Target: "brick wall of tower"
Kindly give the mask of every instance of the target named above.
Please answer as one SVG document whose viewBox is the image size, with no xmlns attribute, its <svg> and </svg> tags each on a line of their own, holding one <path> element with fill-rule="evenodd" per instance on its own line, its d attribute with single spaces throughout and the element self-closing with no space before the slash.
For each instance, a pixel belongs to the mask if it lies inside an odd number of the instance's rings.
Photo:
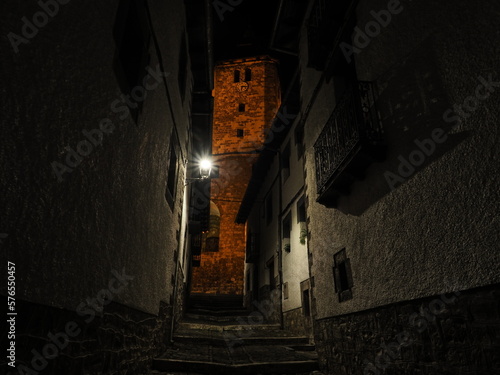
<svg viewBox="0 0 500 375">
<path fill-rule="evenodd" d="M 214 100 L 214 121 L 212 135 L 212 152 L 214 156 L 214 163 L 220 167 L 218 179 L 213 179 L 211 185 L 211 198 L 219 209 L 221 215 L 220 228 L 219 252 L 203 252 L 201 258 L 201 266 L 193 269 L 192 286 L 191 293 L 243 294 L 243 286 L 245 251 L 245 226 L 234 222 L 251 175 L 251 169 L 258 156 L 256 151 L 263 146 L 265 134 L 280 104 L 280 96 L 279 81 L 276 62 L 266 57 L 232 60 L 218 64 L 215 69 Z M 234 74 L 235 70 L 240 70 L 240 81 L 235 83 Z M 251 79 L 246 82 L 245 69 L 251 69 Z M 240 105 L 244 105 L 245 110 L 241 111 Z"/>
</svg>

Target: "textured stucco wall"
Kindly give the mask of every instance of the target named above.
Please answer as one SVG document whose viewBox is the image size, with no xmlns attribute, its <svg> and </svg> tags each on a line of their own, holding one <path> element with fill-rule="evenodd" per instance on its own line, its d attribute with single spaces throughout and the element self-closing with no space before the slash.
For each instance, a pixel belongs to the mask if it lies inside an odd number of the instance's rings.
<svg viewBox="0 0 500 375">
<path fill-rule="evenodd" d="M 178 127 L 182 157 L 186 156 L 186 148 L 189 99 L 182 106 L 177 82 L 178 54 L 184 23 L 184 9 L 181 1 L 151 1 L 150 6 L 167 77 L 174 113 L 170 112 L 163 82 L 154 90 L 149 92 L 137 125 L 129 118 L 119 119 L 123 112 L 113 113 L 111 105 L 121 94 L 113 68 L 113 58 L 116 50 L 113 31 L 118 2 L 71 2 L 61 6 L 58 14 L 26 45 L 21 45 L 19 53 L 15 55 L 5 35 L 10 31 L 21 33 L 21 16 L 31 17 L 40 10 L 37 4 L 0 4 L 2 57 L 0 64 L 2 80 L 1 100 L 4 104 L 1 122 L 2 140 L 0 148 L 1 172 L 1 232 L 9 234 L 0 257 L 3 263 L 8 259 L 17 265 L 17 298 L 46 305 L 74 310 L 78 304 L 107 286 L 113 270 L 124 270 L 134 278 L 120 294 L 114 296 L 116 301 L 150 313 L 158 313 L 160 299 L 168 301 L 172 292 L 170 282 L 173 271 L 181 206 L 183 165 L 179 167 L 177 199 L 172 211 L 164 199 L 167 174 L 168 151 L 174 117 Z M 115 130 L 70 173 L 65 173 L 63 182 L 58 181 L 51 168 L 52 161 L 64 162 L 67 146 L 74 148 L 83 140 L 82 130 L 97 128 L 101 119 L 108 117 L 115 125 Z M 154 70 L 158 63 L 158 56 L 151 40 L 149 64 Z M 189 98 L 190 76 L 185 97 Z"/>
<path fill-rule="evenodd" d="M 498 126 L 499 116 L 498 101 L 500 93 L 497 87 L 458 128 L 451 130 L 453 124 L 443 120 L 443 113 L 455 104 L 462 104 L 465 98 L 475 93 L 479 76 L 486 78 L 491 74 L 494 81 L 500 81 L 500 67 L 497 59 L 499 4 L 490 0 L 480 5 L 464 1 L 425 2 L 402 2 L 404 10 L 393 17 L 391 23 L 355 57 L 358 79 L 373 81 L 379 96 L 377 104 L 384 128 L 388 151 L 386 162 L 371 164 L 364 180 L 353 184 L 351 194 L 340 201 L 339 209 L 328 209 L 317 203 L 313 145 L 334 106 L 334 91 L 331 84 L 323 85 L 305 126 L 306 158 L 306 179 L 311 250 L 318 318 L 349 313 L 399 301 L 408 300 L 449 291 L 462 290 L 498 282 L 500 273 L 498 215 L 500 198 L 498 187 L 499 135 Z M 442 128 L 450 132 L 447 139 L 408 180 L 391 191 L 384 177 L 386 171 L 397 172 L 400 154 L 406 158 L 416 147 L 413 140 L 429 138 L 434 128 Z M 351 262 L 354 283 L 352 300 L 340 304 L 333 290 L 333 254 L 345 247 Z M 363 28 L 371 18 L 369 11 L 386 9 L 387 3 L 361 1 L 356 11 L 359 26 Z M 314 77 L 315 73 L 306 67 L 302 52 L 303 80 L 302 92 L 306 105 L 316 82 L 303 77 Z M 306 47 L 304 36 L 300 45 L 304 51 Z"/>
</svg>

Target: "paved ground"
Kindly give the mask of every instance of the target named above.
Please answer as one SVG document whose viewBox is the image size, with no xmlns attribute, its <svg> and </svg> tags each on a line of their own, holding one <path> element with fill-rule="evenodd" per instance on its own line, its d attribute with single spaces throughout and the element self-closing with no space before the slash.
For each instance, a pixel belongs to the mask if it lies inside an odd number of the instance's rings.
<svg viewBox="0 0 500 375">
<path fill-rule="evenodd" d="M 231 310 L 215 310 L 211 305 L 212 311 L 207 308 L 191 310 L 177 328 L 174 337 L 174 344 L 168 348 L 162 356 L 154 360 L 153 367 L 154 371 L 147 375 L 197 375 L 201 374 L 232 375 L 282 375 L 286 374 L 299 375 L 319 375 L 317 357 L 314 347 L 310 345 L 307 337 L 288 332 L 280 329 L 279 324 L 271 324 L 263 322 L 259 324 L 244 324 L 248 321 L 249 312 L 240 308 Z"/>
<path fill-rule="evenodd" d="M 235 365 L 250 363 L 283 362 L 317 360 L 317 354 L 313 351 L 309 352 L 295 351 L 284 346 L 270 345 L 241 345 L 233 347 L 223 346 L 215 346 L 208 344 L 197 345 L 176 343 L 173 347 L 168 348 L 166 352 L 161 358 L 216 363 Z"/>
</svg>

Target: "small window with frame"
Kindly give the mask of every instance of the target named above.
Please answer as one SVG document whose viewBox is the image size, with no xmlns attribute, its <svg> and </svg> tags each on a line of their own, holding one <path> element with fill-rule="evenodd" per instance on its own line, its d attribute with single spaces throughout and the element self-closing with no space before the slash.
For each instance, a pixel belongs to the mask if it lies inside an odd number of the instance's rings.
<svg viewBox="0 0 500 375">
<path fill-rule="evenodd" d="M 343 302 L 353 298 L 352 293 L 353 281 L 350 260 L 346 255 L 346 249 L 344 248 L 338 252 L 334 256 L 334 264 L 333 271 L 335 287 L 335 290 L 339 298 L 339 302 Z"/>
</svg>

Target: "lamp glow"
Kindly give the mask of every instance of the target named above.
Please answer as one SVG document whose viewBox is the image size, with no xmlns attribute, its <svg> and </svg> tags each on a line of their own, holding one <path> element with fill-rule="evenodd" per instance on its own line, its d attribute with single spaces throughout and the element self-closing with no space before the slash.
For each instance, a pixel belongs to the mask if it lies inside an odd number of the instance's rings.
<svg viewBox="0 0 500 375">
<path fill-rule="evenodd" d="M 205 179 L 210 177 L 210 174 L 212 166 L 212 162 L 208 159 L 202 159 L 199 164 L 201 178 Z"/>
<path fill-rule="evenodd" d="M 206 159 L 204 159 L 200 161 L 200 169 L 211 169 L 212 164 L 210 160 Z"/>
</svg>

